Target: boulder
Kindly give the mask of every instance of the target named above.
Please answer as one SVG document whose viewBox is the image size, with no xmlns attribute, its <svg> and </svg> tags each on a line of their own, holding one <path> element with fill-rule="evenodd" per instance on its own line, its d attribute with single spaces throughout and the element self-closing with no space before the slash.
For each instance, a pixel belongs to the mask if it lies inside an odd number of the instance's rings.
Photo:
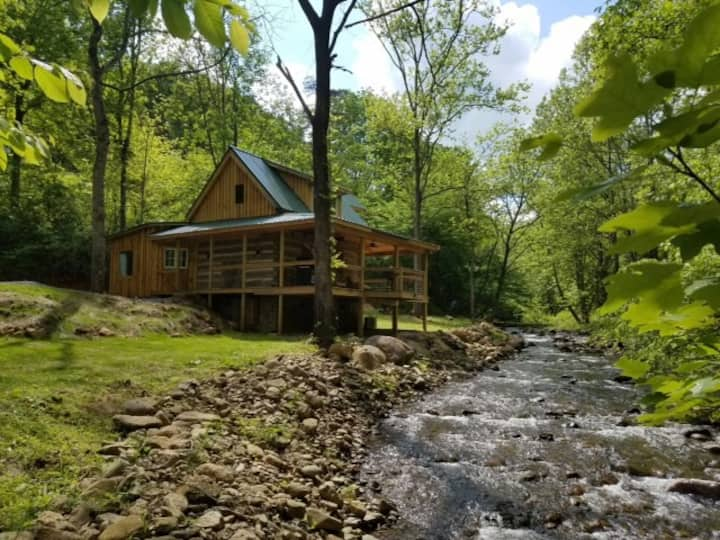
<svg viewBox="0 0 720 540">
<path fill-rule="evenodd" d="M 144 528 L 144 522 L 141 516 L 135 515 L 128 515 L 130 516 L 125 516 L 115 521 L 104 530 L 99 536 L 99 540 L 126 540 Z"/>
<path fill-rule="evenodd" d="M 385 354 L 377 347 L 370 345 L 364 345 L 354 349 L 352 358 L 354 363 L 358 366 L 369 371 L 375 369 L 386 361 Z"/>
<path fill-rule="evenodd" d="M 365 345 L 374 346 L 381 350 L 385 355 L 387 360 L 398 365 L 403 365 L 408 363 L 413 357 L 415 353 L 413 348 L 403 341 L 395 337 L 389 336 L 378 335 L 372 336 L 365 341 Z"/>
<path fill-rule="evenodd" d="M 221 419 L 218 415 L 210 413 L 206 413 L 198 411 L 186 411 L 179 414 L 176 418 L 176 420 L 193 423 L 198 423 L 216 421 Z"/>
<path fill-rule="evenodd" d="M 331 359 L 335 359 L 345 361 L 349 361 L 352 357 L 353 351 L 353 347 L 351 343 L 345 342 L 334 342 L 328 349 L 328 355 Z"/>
<path fill-rule="evenodd" d="M 136 398 L 126 401 L 122 406 L 122 410 L 124 414 L 136 416 L 154 415 L 157 411 L 157 400 L 150 398 Z"/>
</svg>

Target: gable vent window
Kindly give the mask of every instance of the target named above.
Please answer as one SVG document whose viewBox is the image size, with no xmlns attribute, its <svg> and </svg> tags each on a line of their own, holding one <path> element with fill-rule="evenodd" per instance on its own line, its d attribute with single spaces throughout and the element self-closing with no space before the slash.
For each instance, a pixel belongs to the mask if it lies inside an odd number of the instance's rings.
<svg viewBox="0 0 720 540">
<path fill-rule="evenodd" d="M 235 200 L 236 204 L 243 204 L 244 202 L 244 186 L 243 184 L 239 184 L 235 186 Z"/>
</svg>

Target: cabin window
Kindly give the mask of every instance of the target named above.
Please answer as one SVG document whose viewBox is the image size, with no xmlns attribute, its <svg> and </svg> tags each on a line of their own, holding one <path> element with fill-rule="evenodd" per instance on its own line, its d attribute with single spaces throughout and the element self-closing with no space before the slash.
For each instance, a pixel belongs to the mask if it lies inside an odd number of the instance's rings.
<svg viewBox="0 0 720 540">
<path fill-rule="evenodd" d="M 131 277 L 133 274 L 133 251 L 121 251 L 119 260 L 120 268 L 120 275 L 123 277 Z"/>
<path fill-rule="evenodd" d="M 235 200 L 236 204 L 243 204 L 244 202 L 244 184 L 239 184 L 235 186 Z"/>
<path fill-rule="evenodd" d="M 164 248 L 164 269 L 186 269 L 188 266 L 188 250 L 184 248 L 180 249 L 172 248 Z"/>
</svg>

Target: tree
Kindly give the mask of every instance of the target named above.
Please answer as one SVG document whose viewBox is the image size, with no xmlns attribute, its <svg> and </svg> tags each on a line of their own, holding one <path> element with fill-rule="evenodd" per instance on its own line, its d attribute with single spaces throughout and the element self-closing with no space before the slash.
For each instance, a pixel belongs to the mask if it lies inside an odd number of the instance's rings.
<svg viewBox="0 0 720 540">
<path fill-rule="evenodd" d="M 413 2 L 411 9 L 396 11 L 396 3 L 378 0 L 366 2 L 363 7 L 367 15 L 373 19 L 372 28 L 381 41 L 402 79 L 403 93 L 413 120 L 411 144 L 413 155 L 412 188 L 413 236 L 421 239 L 423 207 L 427 200 L 440 195 L 449 189 L 442 181 L 432 185 L 435 152 L 440 142 L 452 134 L 455 122 L 471 110 L 483 108 L 501 109 L 512 103 L 522 87 L 514 86 L 504 90 L 496 89 L 489 81 L 489 70 L 481 59 L 482 55 L 499 52 L 498 40 L 504 35 L 506 29 L 491 22 L 495 11 L 490 2 L 478 0 L 424 0 Z M 382 12 L 391 12 L 388 16 L 378 17 Z M 484 24 L 475 23 L 479 18 Z"/>
</svg>

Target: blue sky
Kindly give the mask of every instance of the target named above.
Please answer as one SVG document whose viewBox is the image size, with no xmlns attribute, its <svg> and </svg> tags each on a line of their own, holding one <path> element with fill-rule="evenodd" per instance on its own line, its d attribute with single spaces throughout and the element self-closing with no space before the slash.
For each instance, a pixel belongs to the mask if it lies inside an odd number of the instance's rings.
<svg viewBox="0 0 720 540">
<path fill-rule="evenodd" d="M 500 8 L 499 21 L 510 23 L 510 28 L 501 45 L 501 55 L 486 59 L 493 73 L 492 80 L 497 86 L 504 86 L 523 79 L 533 86 L 525 104 L 532 109 L 556 82 L 561 69 L 569 64 L 574 46 L 596 17 L 594 10 L 604 0 L 554 0 L 506 1 L 494 0 Z M 378 92 L 392 92 L 400 90 L 400 81 L 382 46 L 365 26 L 361 25 L 343 33 L 338 51 L 338 62 L 353 73 L 333 72 L 333 87 L 356 89 L 368 87 Z M 263 5 L 273 16 L 271 43 L 298 81 L 313 73 L 313 58 L 312 37 L 309 27 L 296 0 L 271 0 Z M 499 118 L 488 113 L 476 112 L 463 119 L 457 127 L 461 138 L 471 139 Z M 361 18 L 358 12 L 350 20 Z"/>
</svg>

